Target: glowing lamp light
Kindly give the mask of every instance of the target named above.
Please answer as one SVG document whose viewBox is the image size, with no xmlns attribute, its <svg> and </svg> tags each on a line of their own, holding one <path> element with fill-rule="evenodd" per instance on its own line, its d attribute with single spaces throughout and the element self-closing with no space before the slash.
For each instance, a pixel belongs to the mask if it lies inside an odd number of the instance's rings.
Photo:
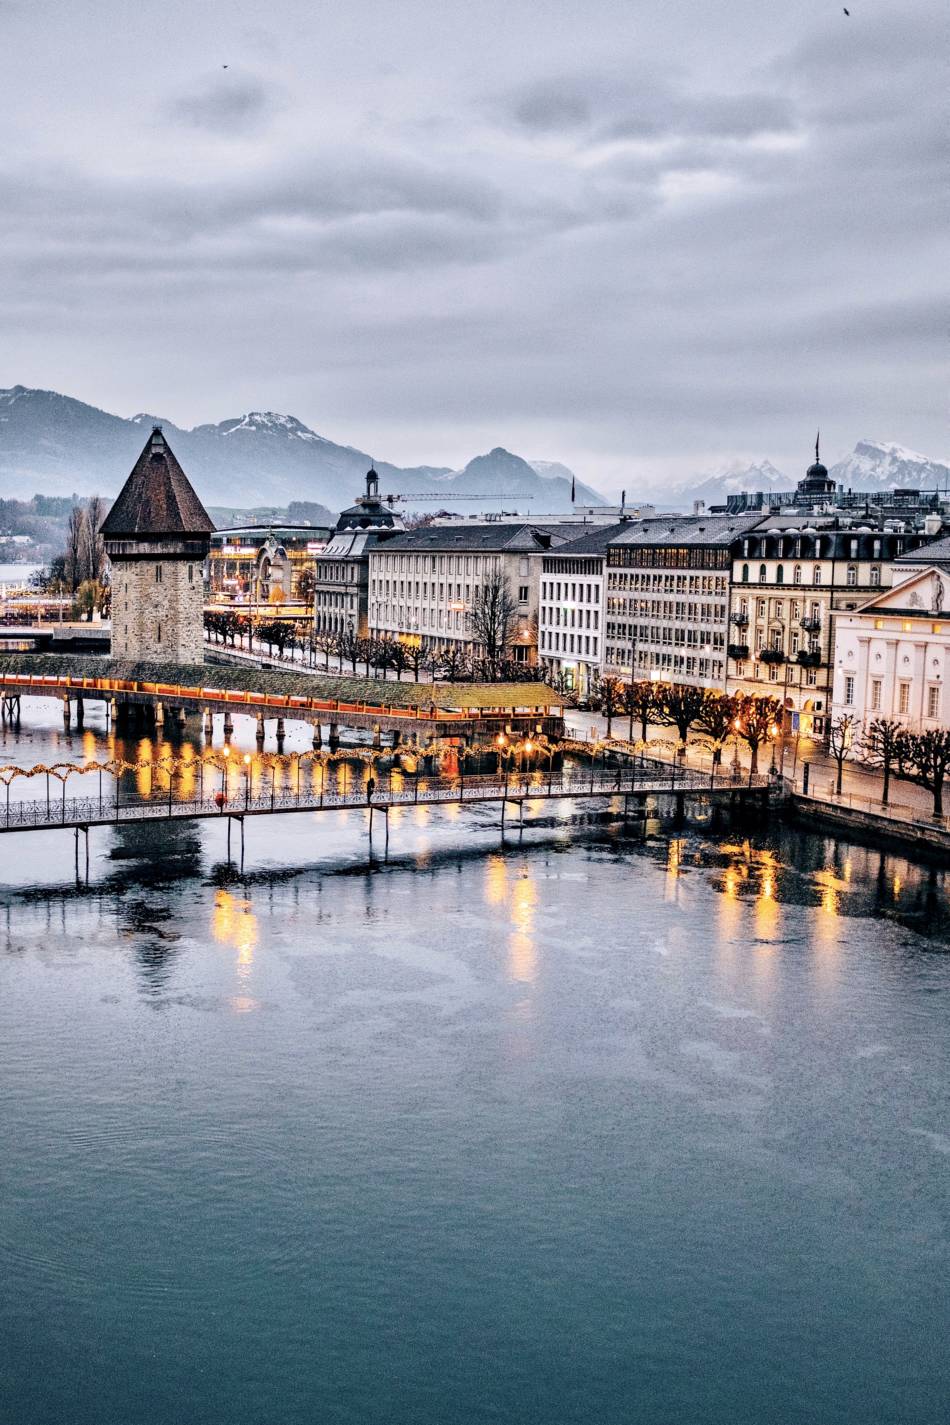
<svg viewBox="0 0 950 1425">
<path fill-rule="evenodd" d="M 246 767 L 250 765 L 252 759 L 250 753 L 245 753 L 243 760 Z"/>
<path fill-rule="evenodd" d="M 533 743 L 529 740 L 525 742 L 524 747 L 525 752 L 529 754 L 533 751 Z"/>
</svg>

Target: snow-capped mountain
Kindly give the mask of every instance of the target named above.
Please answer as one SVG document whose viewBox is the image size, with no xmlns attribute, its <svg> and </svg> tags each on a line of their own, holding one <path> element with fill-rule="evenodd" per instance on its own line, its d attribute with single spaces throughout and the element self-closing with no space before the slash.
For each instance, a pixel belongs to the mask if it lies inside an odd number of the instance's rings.
<svg viewBox="0 0 950 1425">
<path fill-rule="evenodd" d="M 700 475 L 659 492 L 666 501 L 685 506 L 695 500 L 703 500 L 707 505 L 724 503 L 727 495 L 754 490 L 781 491 L 793 489 L 795 483 L 767 459 L 752 463 L 733 461 L 710 473 Z"/>
<path fill-rule="evenodd" d="M 459 470 L 423 465 L 403 469 L 316 433 L 294 416 L 271 411 L 255 411 L 214 424 L 203 424 L 187 430 L 142 412 L 127 420 L 55 392 L 17 386 L 0 392 L 0 495 L 96 493 L 115 495 L 143 445 L 143 431 L 159 422 L 205 503 L 231 507 L 313 501 L 338 511 L 362 491 L 366 469 L 374 462 L 384 494 L 438 495 L 450 509 L 453 495 L 484 493 L 493 497 L 490 509 L 502 494 L 521 497 L 512 507 L 543 514 L 569 510 L 571 471 L 554 465 L 550 474 L 536 472 L 525 460 L 498 447 Z M 595 492 L 577 482 L 577 496 L 590 503 L 604 502 Z M 461 507 L 473 513 L 480 507 L 472 500 Z"/>
<path fill-rule="evenodd" d="M 898 488 L 931 489 L 946 487 L 950 478 L 950 466 L 896 444 L 883 442 L 859 441 L 851 454 L 830 467 L 829 475 L 846 489 L 869 491 Z"/>
</svg>

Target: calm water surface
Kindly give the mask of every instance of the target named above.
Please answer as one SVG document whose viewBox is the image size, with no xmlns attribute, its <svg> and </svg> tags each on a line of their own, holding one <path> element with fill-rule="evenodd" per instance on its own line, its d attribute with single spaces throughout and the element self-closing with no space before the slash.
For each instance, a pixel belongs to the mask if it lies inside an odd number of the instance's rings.
<svg viewBox="0 0 950 1425">
<path fill-rule="evenodd" d="M 226 863 L 223 824 L 94 831 L 89 887 L 75 887 L 71 833 L 0 837 L 0 1418 L 23 1425 L 155 1422 L 479 1425 L 483 1422 L 628 1422 L 712 1425 L 943 1421 L 947 1403 L 950 1000 L 950 908 L 945 875 L 875 851 L 808 836 L 626 835 L 561 806 L 502 847 L 492 810 L 394 812 L 388 863 L 370 862 L 363 815 L 294 816 L 250 823 L 243 872 Z M 67 738 L 41 703 L 0 740 L 2 762 L 98 755 L 105 745 L 97 728 Z"/>
</svg>

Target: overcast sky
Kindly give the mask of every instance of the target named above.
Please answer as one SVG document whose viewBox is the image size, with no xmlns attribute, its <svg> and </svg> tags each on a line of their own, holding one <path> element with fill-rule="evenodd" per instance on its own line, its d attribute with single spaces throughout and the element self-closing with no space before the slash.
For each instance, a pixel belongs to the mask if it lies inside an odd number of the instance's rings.
<svg viewBox="0 0 950 1425">
<path fill-rule="evenodd" d="M 830 460 L 864 437 L 895 440 L 942 458 L 946 453 L 946 83 L 949 28 L 944 0 L 849 0 L 850 19 L 835 0 L 544 0 L 272 1 L 268 4 L 169 0 L 0 0 L 0 383 L 51 387 L 127 416 L 144 409 L 188 426 L 261 407 L 294 413 L 321 433 L 400 463 L 458 464 L 496 443 L 532 458 L 561 459 L 606 491 L 707 469 L 730 457 L 770 458 L 793 475 L 805 465 L 817 423 Z"/>
</svg>

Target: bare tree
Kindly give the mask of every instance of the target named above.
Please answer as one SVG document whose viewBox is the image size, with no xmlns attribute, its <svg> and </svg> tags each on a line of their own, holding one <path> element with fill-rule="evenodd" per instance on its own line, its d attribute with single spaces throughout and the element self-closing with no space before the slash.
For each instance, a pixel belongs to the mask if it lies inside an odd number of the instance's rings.
<svg viewBox="0 0 950 1425">
<path fill-rule="evenodd" d="M 694 724 L 711 738 L 713 745 L 713 767 L 721 765 L 723 745 L 734 730 L 734 724 L 737 713 L 736 699 L 732 696 L 711 689 L 706 690 L 701 708 Z"/>
<path fill-rule="evenodd" d="M 66 534 L 64 575 L 70 593 L 75 592 L 84 577 L 84 556 L 88 545 L 87 532 L 88 517 L 84 506 L 77 504 L 72 507 L 67 524 Z"/>
<path fill-rule="evenodd" d="M 777 699 L 765 696 L 740 695 L 736 695 L 736 716 L 734 722 L 735 733 L 750 747 L 750 775 L 758 772 L 758 750 L 764 741 L 770 736 L 780 714 L 780 705 Z"/>
<path fill-rule="evenodd" d="M 661 721 L 667 726 L 675 726 L 679 734 L 681 750 L 685 753 L 685 749 L 689 731 L 704 710 L 707 692 L 701 687 L 685 684 L 669 684 L 664 688 L 659 716 Z"/>
<path fill-rule="evenodd" d="M 641 728 L 641 741 L 646 742 L 649 722 L 659 711 L 661 704 L 658 694 L 658 685 L 645 679 L 633 682 L 625 682 L 623 689 L 622 700 L 624 713 L 628 715 L 630 720 L 629 735 L 633 740 L 633 723 L 638 718 Z"/>
<path fill-rule="evenodd" d="M 950 730 L 942 728 L 915 734 L 905 734 L 902 751 L 907 775 L 933 795 L 933 817 L 943 817 L 943 787 L 950 768 Z"/>
<path fill-rule="evenodd" d="M 854 718 L 849 714 L 844 714 L 832 720 L 829 726 L 829 750 L 834 758 L 837 766 L 836 785 L 836 794 L 840 795 L 842 791 L 844 761 L 852 745 L 854 738 Z"/>
<path fill-rule="evenodd" d="M 902 740 L 905 736 L 903 725 L 895 720 L 879 717 L 868 724 L 860 745 L 860 757 L 864 764 L 881 771 L 883 779 L 881 805 L 888 804 L 891 777 L 899 770 L 901 758 Z"/>
<path fill-rule="evenodd" d="M 606 736 L 610 738 L 612 731 L 612 720 L 620 711 L 623 705 L 625 686 L 618 677 L 610 676 L 605 676 L 599 682 L 597 690 L 601 705 L 601 711 L 607 722 Z"/>
<path fill-rule="evenodd" d="M 517 619 L 517 604 L 512 594 L 508 580 L 501 569 L 490 570 L 485 580 L 475 591 L 467 620 L 475 642 L 481 647 L 491 678 L 496 676 L 498 666 L 504 659 L 514 639 Z"/>
<path fill-rule="evenodd" d="M 106 562 L 104 541 L 100 531 L 106 513 L 105 504 L 100 496 L 94 495 L 86 503 L 86 519 L 84 531 L 83 564 L 83 574 L 85 579 L 101 582 Z"/>
</svg>

